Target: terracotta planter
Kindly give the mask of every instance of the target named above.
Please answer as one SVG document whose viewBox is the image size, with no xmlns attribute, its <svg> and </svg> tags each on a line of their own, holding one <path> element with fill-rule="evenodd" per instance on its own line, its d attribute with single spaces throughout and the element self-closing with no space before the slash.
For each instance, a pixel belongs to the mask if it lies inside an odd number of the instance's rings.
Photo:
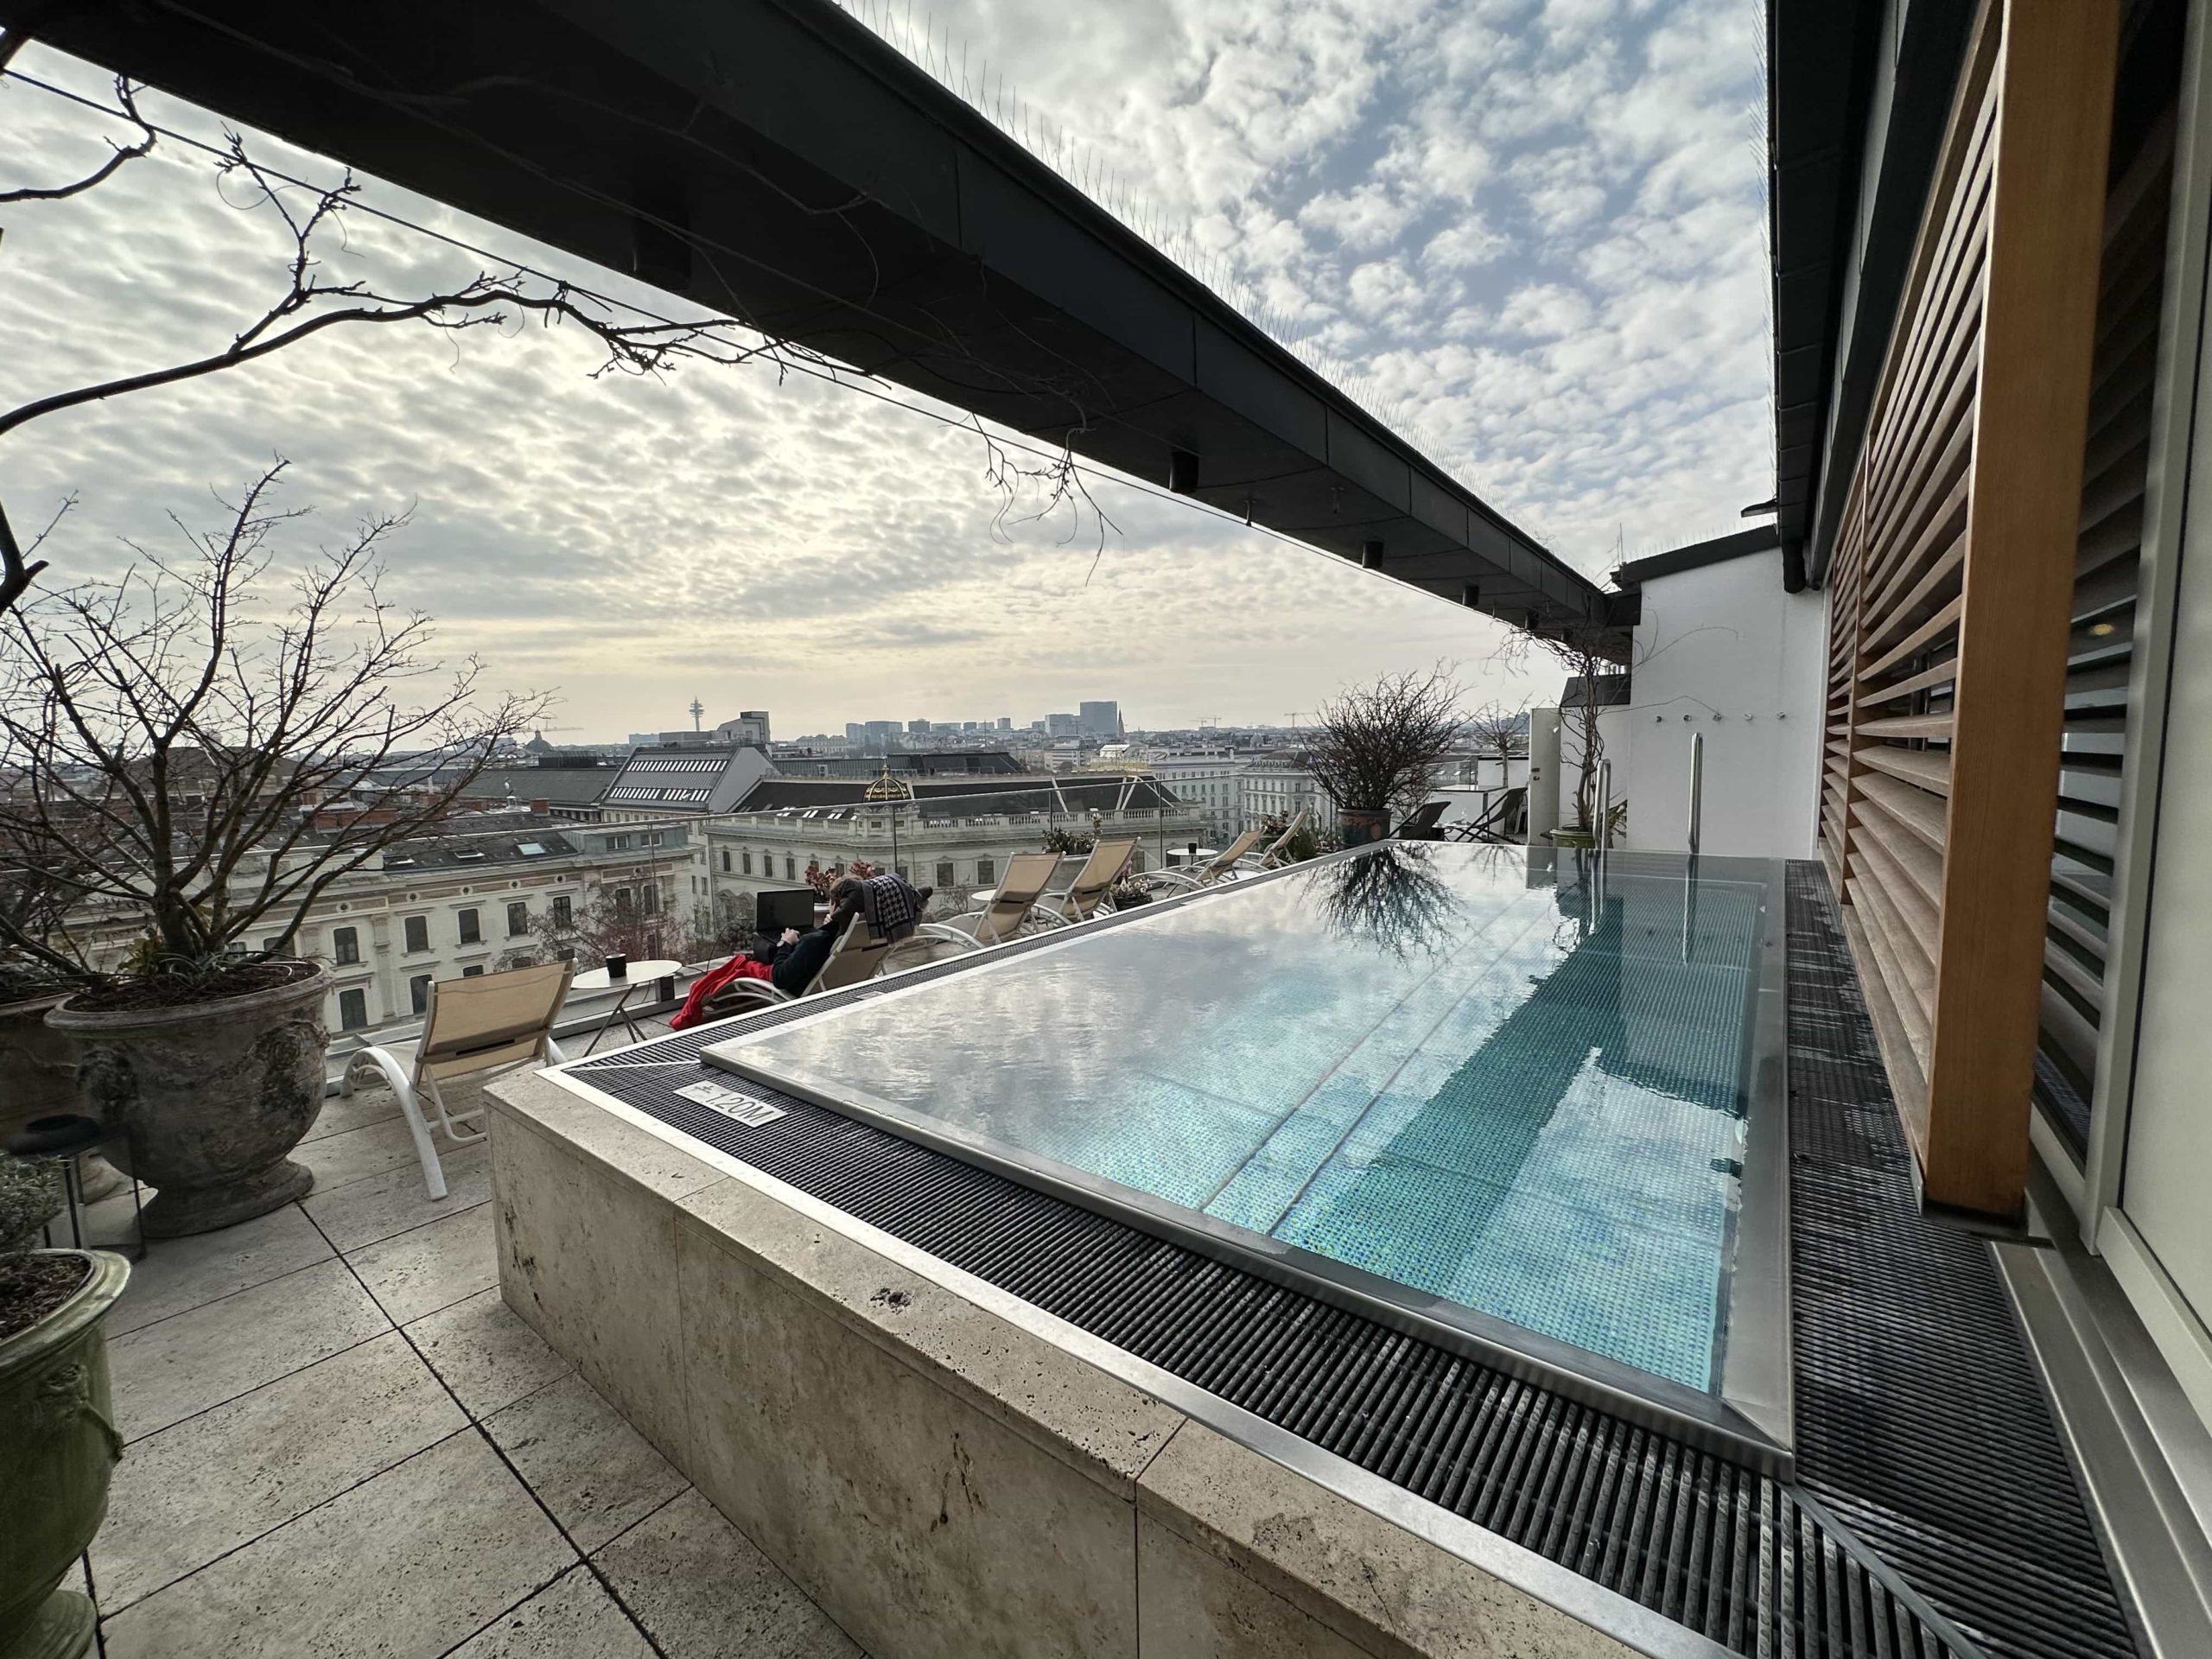
<svg viewBox="0 0 2212 1659">
<path fill-rule="evenodd" d="M 1390 817 L 1388 810 L 1341 809 L 1338 815 L 1338 826 L 1344 846 L 1350 847 L 1369 844 L 1386 839 L 1389 834 Z"/>
<path fill-rule="evenodd" d="M 30 1327 L 0 1341 L 0 1491 L 6 1494 L 7 1524 L 0 1529 L 0 1654 L 38 1656 L 38 1659 L 77 1659 L 92 1642 L 95 1613 L 86 1596 L 59 1587 L 105 1519 L 110 1474 L 124 1447 L 112 1423 L 103 1320 L 128 1280 L 130 1266 L 121 1256 L 105 1252 L 39 1252 L 88 1262 L 92 1273 L 71 1298 Z"/>
<path fill-rule="evenodd" d="M 80 1090 L 87 1111 L 124 1133 L 129 1154 L 115 1160 L 158 1190 L 143 1214 L 148 1236 L 175 1236 L 212 1230 L 268 1212 L 307 1193 L 313 1173 L 287 1159 L 321 1109 L 327 1034 L 321 1009 L 332 975 L 319 966 L 308 976 L 274 988 L 186 1007 L 115 1012 L 80 1010 L 67 1001 L 48 1015 L 49 1024 L 74 1036 L 80 1047 Z"/>
</svg>

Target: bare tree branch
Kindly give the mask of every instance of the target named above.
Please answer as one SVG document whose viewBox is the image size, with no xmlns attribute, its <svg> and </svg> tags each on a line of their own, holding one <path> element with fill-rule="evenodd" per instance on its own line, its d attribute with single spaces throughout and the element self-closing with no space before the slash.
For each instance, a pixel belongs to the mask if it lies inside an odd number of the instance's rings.
<svg viewBox="0 0 2212 1659">
<path fill-rule="evenodd" d="M 190 535 L 189 561 L 145 554 L 118 582 L 73 588 L 23 606 L 5 620 L 0 682 L 0 942 L 51 970 L 91 974 L 86 939 L 134 928 L 143 938 L 140 966 L 183 975 L 203 974 L 236 953 L 256 927 L 274 922 L 280 950 L 334 884 L 392 845 L 442 823 L 506 741 L 542 721 L 548 699 L 533 694 L 480 697 L 474 660 L 450 668 L 430 657 L 429 619 L 393 608 L 378 593 L 378 549 L 402 518 L 372 516 L 283 589 L 270 579 L 272 533 L 302 516 L 271 501 L 286 464 L 280 459 L 250 484 L 219 530 Z"/>
<path fill-rule="evenodd" d="M 288 242 L 286 284 L 259 315 L 247 321 L 223 348 L 190 359 L 33 397 L 0 412 L 0 439 L 48 416 L 236 368 L 302 343 L 329 329 L 364 326 L 420 325 L 454 333 L 536 321 L 546 327 L 568 324 L 582 329 L 606 353 L 592 378 L 614 373 L 658 377 L 686 362 L 738 365 L 765 357 L 782 364 L 789 356 L 823 365 L 826 359 L 771 336 L 744 334 L 732 319 L 716 316 L 681 322 L 621 323 L 608 305 L 563 282 L 540 279 L 519 270 L 481 270 L 454 288 L 425 295 L 392 295 L 363 281 L 340 282 L 327 277 L 316 249 L 319 236 L 341 222 L 359 191 L 349 172 L 337 186 L 325 188 L 295 184 L 255 161 L 237 132 L 226 133 L 227 147 L 216 162 L 219 180 L 245 188 L 232 204 L 245 211 L 267 210 L 283 226 Z M 105 166 L 75 184 L 0 194 L 0 202 L 57 200 L 91 188 L 151 148 L 156 134 L 138 111 L 132 87 L 118 80 L 124 111 L 144 134 L 140 144 L 118 148 Z M 32 558 L 0 510 L 0 615 L 14 608 L 47 564 Z M 0 39 L 0 64 L 22 38 L 13 33 Z"/>
<path fill-rule="evenodd" d="M 1446 665 L 1382 676 L 1370 683 L 1351 690 L 1319 709 L 1306 764 L 1322 790 L 1344 810 L 1411 810 L 1427 797 L 1436 766 L 1455 747 L 1460 734 L 1459 690 Z"/>
<path fill-rule="evenodd" d="M 138 127 L 139 139 L 126 147 L 108 140 L 112 153 L 100 167 L 84 177 L 60 186 L 22 188 L 0 192 L 0 206 L 29 201 L 52 201 L 74 196 L 99 186 L 130 162 L 150 153 L 158 140 L 155 129 L 142 117 L 136 101 L 136 90 L 126 79 L 118 75 L 115 83 L 116 95 L 124 114 Z M 20 42 L 15 32 L 6 42 L 0 42 L 0 69 L 3 67 Z"/>
</svg>

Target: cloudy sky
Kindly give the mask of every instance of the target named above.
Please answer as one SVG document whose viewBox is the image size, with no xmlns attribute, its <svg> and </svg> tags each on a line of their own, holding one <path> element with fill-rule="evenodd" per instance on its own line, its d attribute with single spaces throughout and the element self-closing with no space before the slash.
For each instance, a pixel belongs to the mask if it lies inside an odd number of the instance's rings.
<svg viewBox="0 0 2212 1659">
<path fill-rule="evenodd" d="M 110 575 L 174 512 L 195 524 L 276 452 L 292 459 L 289 501 L 317 509 L 296 539 L 302 555 L 370 509 L 414 506 L 390 557 L 392 594 L 438 616 L 446 648 L 481 654 L 502 685 L 558 689 L 573 741 L 684 725 L 695 696 L 715 718 L 766 706 L 785 735 L 868 718 L 1034 718 L 1089 697 L 1118 697 L 1132 725 L 1282 721 L 1376 671 L 1456 660 L 1476 700 L 1543 696 L 1557 677 L 1501 666 L 1499 624 L 1185 506 L 1101 482 L 1097 498 L 1121 526 L 1097 562 L 1041 524 L 995 539 L 978 440 L 841 388 L 751 370 L 690 369 L 666 382 L 590 380 L 598 357 L 574 331 L 452 336 L 340 329 L 247 369 L 42 420 L 0 442 L 0 485 L 20 529 L 73 491 L 79 503 L 48 550 L 61 575 Z M 1147 218 L 1311 359 L 1407 420 L 1436 458 L 1580 569 L 1738 527 L 1737 510 L 1772 493 L 1755 0 L 934 0 L 934 30 L 1118 178 Z M 187 145 L 169 141 L 85 197 L 0 210 L 0 404 L 217 348 L 281 290 L 289 240 Z M 99 160 L 119 126 L 14 79 L 0 84 L 0 187 L 54 181 Z M 478 263 L 441 243 L 359 214 L 329 268 L 402 292 L 465 277 Z M 371 180 L 365 200 L 447 233 L 623 294 L 622 281 Z M 33 46 L 16 69 L 97 97 L 107 83 L 93 68 Z M 215 140 L 215 116 L 149 93 L 151 118 Z M 249 134 L 256 156 L 323 179 L 329 165 Z"/>
</svg>

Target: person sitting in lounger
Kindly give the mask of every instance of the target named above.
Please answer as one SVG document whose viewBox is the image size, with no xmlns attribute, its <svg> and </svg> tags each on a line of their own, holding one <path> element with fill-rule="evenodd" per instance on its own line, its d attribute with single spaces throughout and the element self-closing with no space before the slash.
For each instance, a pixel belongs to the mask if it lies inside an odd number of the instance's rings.
<svg viewBox="0 0 2212 1659">
<path fill-rule="evenodd" d="M 828 918 L 805 932 L 786 927 L 777 943 L 766 952 L 740 952 L 693 984 L 683 1008 L 671 1020 L 671 1029 L 683 1029 L 699 1021 L 709 1000 L 734 980 L 747 978 L 769 981 L 778 990 L 794 996 L 802 994 L 822 969 L 836 944 L 859 913 L 867 912 L 871 928 L 895 938 L 913 932 L 913 921 L 933 893 L 933 888 L 915 889 L 894 874 L 870 878 L 867 883 L 850 876 L 842 878 L 830 890 L 833 908 Z"/>
</svg>

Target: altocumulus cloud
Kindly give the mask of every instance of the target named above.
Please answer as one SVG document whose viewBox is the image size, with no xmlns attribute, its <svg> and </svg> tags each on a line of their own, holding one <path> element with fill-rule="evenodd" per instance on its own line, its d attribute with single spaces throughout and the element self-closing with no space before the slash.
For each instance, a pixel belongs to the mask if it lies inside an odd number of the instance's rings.
<svg viewBox="0 0 2212 1659">
<path fill-rule="evenodd" d="M 54 550 L 60 575 L 111 575 L 137 542 L 173 538 L 279 451 L 295 461 L 290 499 L 317 507 L 300 540 L 335 539 L 363 512 L 413 505 L 391 557 L 393 592 L 440 617 L 449 645 L 481 653 L 504 683 L 559 687 L 588 736 L 681 723 L 683 703 L 771 707 L 786 733 L 867 716 L 1030 717 L 1084 696 L 1117 696 L 1137 721 L 1280 718 L 1376 670 L 1454 658 L 1478 691 L 1514 700 L 1551 689 L 1495 665 L 1497 625 L 1231 524 L 1106 484 L 1098 497 L 1122 529 L 1096 561 L 1089 530 L 1063 545 L 1065 519 L 996 532 L 977 439 L 842 389 L 760 370 L 688 369 L 663 382 L 588 378 L 599 358 L 578 332 L 528 328 L 505 339 L 340 330 L 248 369 L 81 410 L 30 427 L 0 457 L 10 499 L 25 519 L 70 491 L 81 499 Z M 1237 276 L 1314 360 L 1353 367 L 1468 484 L 1595 574 L 1624 533 L 1631 550 L 1721 528 L 1771 489 L 1759 182 L 1746 112 L 1757 99 L 1756 0 L 1327 0 L 1291 7 L 1228 0 L 1134 0 L 1082 9 L 1050 0 L 938 0 L 937 21 Z M 168 142 L 96 192 L 13 212 L 0 250 L 0 394 L 10 401 L 219 346 L 281 284 L 282 229 L 225 200 L 204 158 Z M 0 83 L 8 184 L 58 179 L 104 154 L 101 123 L 32 87 Z M 330 266 L 404 292 L 462 278 L 480 262 L 438 241 L 357 214 Z M 372 180 L 371 202 L 451 236 L 650 302 L 620 279 Z M 18 67 L 96 96 L 106 83 L 92 67 L 33 47 Z M 215 117 L 149 94 L 155 119 L 213 140 Z M 322 180 L 329 164 L 248 134 L 257 156 Z"/>
</svg>

